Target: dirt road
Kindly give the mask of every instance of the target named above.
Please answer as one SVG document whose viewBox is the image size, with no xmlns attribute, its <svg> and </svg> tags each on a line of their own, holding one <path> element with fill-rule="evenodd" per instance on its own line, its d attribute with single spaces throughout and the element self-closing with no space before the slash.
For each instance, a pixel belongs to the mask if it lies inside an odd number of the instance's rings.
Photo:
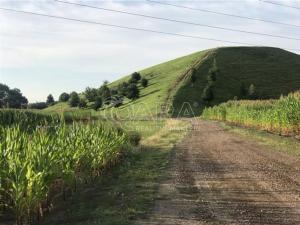
<svg viewBox="0 0 300 225">
<path fill-rule="evenodd" d="M 155 224 L 160 225 L 174 225 L 178 224 L 191 225 L 214 224 L 288 225 L 300 225 L 300 158 L 295 157 L 270 149 L 226 131 L 214 122 L 194 121 L 192 131 L 181 144 L 176 147 L 168 173 L 167 179 L 160 184 L 159 193 L 152 212 L 147 219 L 138 222 L 138 224 L 145 225 Z"/>
</svg>

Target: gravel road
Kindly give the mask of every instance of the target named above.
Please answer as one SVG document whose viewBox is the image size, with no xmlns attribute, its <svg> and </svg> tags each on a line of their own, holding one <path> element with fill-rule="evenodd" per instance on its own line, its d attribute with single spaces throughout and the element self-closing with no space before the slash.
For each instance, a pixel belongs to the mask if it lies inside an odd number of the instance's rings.
<svg viewBox="0 0 300 225">
<path fill-rule="evenodd" d="M 176 225 L 182 224 L 186 225 L 219 224 L 280 225 L 300 225 L 300 158 L 267 148 L 255 142 L 224 130 L 218 123 L 198 120 L 193 120 L 192 125 L 192 130 L 187 136 L 182 143 L 175 148 L 167 174 L 167 178 L 160 184 L 159 191 L 154 207 L 150 215 L 145 219 L 138 221 L 137 224 L 144 225 L 156 224 L 161 225 Z"/>
</svg>

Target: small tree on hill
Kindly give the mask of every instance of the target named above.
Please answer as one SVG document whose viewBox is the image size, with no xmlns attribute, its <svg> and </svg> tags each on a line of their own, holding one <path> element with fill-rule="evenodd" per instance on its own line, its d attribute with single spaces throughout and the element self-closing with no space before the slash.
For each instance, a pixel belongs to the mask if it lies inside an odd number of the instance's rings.
<svg viewBox="0 0 300 225">
<path fill-rule="evenodd" d="M 127 94 L 129 84 L 125 82 L 124 82 L 118 85 L 118 93 L 123 96 L 126 96 Z"/>
<path fill-rule="evenodd" d="M 80 102 L 79 96 L 76 92 L 72 92 L 70 95 L 69 101 L 69 105 L 72 107 L 77 107 L 79 104 L 79 100 Z"/>
<path fill-rule="evenodd" d="M 146 78 L 142 78 L 141 80 L 141 84 L 143 87 L 147 87 L 148 85 L 148 80 Z"/>
<path fill-rule="evenodd" d="M 254 85 L 255 84 L 251 84 L 249 87 L 248 91 L 248 95 L 250 99 L 257 99 L 256 89 Z"/>
<path fill-rule="evenodd" d="M 139 90 L 137 86 L 138 85 L 133 84 L 131 84 L 128 86 L 127 93 L 126 97 L 133 100 L 139 98 Z"/>
<path fill-rule="evenodd" d="M 64 92 L 59 96 L 59 101 L 62 102 L 67 102 L 69 100 L 70 96 L 68 93 Z"/>
<path fill-rule="evenodd" d="M 53 97 L 52 94 L 50 94 L 47 96 L 47 100 L 46 101 L 47 105 L 53 105 L 54 103 L 55 102 Z"/>
<path fill-rule="evenodd" d="M 141 77 L 140 73 L 136 72 L 134 72 L 131 76 L 131 78 L 137 81 L 138 81 L 142 78 Z"/>
<path fill-rule="evenodd" d="M 101 97 L 99 96 L 97 96 L 93 105 L 92 104 L 92 108 L 96 111 L 102 107 L 103 102 Z"/>
<path fill-rule="evenodd" d="M 98 96 L 101 96 L 102 98 L 102 102 L 107 102 L 108 99 L 110 99 L 111 95 L 110 89 L 108 88 L 106 84 L 103 84 L 98 90 Z"/>
</svg>

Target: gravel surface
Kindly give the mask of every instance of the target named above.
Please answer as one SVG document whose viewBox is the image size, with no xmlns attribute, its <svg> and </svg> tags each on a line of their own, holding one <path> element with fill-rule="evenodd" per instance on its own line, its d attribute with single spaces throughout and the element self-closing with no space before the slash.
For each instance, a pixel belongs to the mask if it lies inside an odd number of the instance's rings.
<svg viewBox="0 0 300 225">
<path fill-rule="evenodd" d="M 300 158 L 270 149 L 225 130 L 216 122 L 192 120 L 192 130 L 181 144 L 176 147 L 167 173 L 167 177 L 160 185 L 159 192 L 153 209 L 150 215 L 145 219 L 138 221 L 137 224 L 146 225 L 154 224 L 161 225 L 173 225 L 230 224 L 273 225 L 300 225 Z"/>
</svg>

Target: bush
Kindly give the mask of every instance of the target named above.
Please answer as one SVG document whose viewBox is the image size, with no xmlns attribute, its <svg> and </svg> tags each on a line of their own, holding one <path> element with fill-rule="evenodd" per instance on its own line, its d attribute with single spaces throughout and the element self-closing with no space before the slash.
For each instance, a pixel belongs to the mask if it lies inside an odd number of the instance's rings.
<svg viewBox="0 0 300 225">
<path fill-rule="evenodd" d="M 142 78 L 141 83 L 141 84 L 143 87 L 147 87 L 148 85 L 148 80 L 146 78 Z"/>
<path fill-rule="evenodd" d="M 98 93 L 97 94 L 97 89 L 93 88 L 91 88 L 87 87 L 85 90 L 84 94 L 86 98 L 89 102 L 91 102 L 95 101 L 96 98 Z"/>
<path fill-rule="evenodd" d="M 93 105 L 92 104 L 92 108 L 96 111 L 100 108 L 102 107 L 103 101 L 102 103 L 102 98 L 98 96 L 97 96 Z"/>
<path fill-rule="evenodd" d="M 133 145 L 134 146 L 138 146 L 140 142 L 141 138 L 141 135 L 137 132 L 133 131 L 128 133 L 128 137 L 129 143 Z"/>
</svg>

